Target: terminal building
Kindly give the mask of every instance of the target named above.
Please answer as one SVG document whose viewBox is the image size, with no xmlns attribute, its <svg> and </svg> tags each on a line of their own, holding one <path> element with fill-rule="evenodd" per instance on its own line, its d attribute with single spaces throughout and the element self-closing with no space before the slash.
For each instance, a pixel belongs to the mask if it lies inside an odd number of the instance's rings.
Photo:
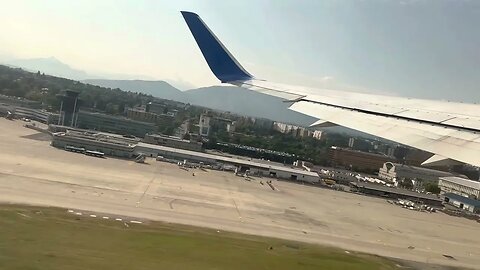
<svg viewBox="0 0 480 270">
<path fill-rule="evenodd" d="M 10 114 L 16 118 L 25 118 L 47 124 L 57 123 L 59 118 L 59 114 L 49 112 L 41 109 L 41 103 L 39 102 L 27 100 L 27 99 L 11 97 L 0 95 L 0 115 L 5 115 Z"/>
<path fill-rule="evenodd" d="M 155 145 L 139 142 L 135 150 L 139 154 L 144 154 L 151 157 L 155 157 L 159 156 L 170 159 L 183 160 L 210 165 L 226 164 L 236 166 L 239 172 L 245 172 L 249 171 L 251 174 L 256 175 L 304 182 L 311 183 L 318 183 L 320 179 L 318 173 L 299 169 L 292 166 L 285 166 L 279 163 L 275 163 L 271 162 L 267 163 L 259 161 L 237 158 L 230 156 L 224 156 L 206 153 Z"/>
<path fill-rule="evenodd" d="M 85 150 L 101 152 L 106 155 L 124 158 L 133 158 L 135 154 L 134 153 L 135 147 L 138 142 L 138 140 L 126 138 L 120 136 L 116 136 L 112 134 L 106 134 L 82 131 L 74 130 L 66 130 L 66 132 L 57 132 L 52 134 L 52 140 L 51 145 L 58 148 L 66 149 L 69 147 L 81 148 Z"/>
<path fill-rule="evenodd" d="M 186 140 L 176 137 L 157 134 L 146 134 L 144 139 L 143 142 L 151 144 L 160 145 L 168 147 L 176 148 L 195 151 L 202 151 L 203 149 L 203 143 L 195 141 Z"/>
<path fill-rule="evenodd" d="M 53 133 L 52 146 L 63 149 L 67 149 L 72 147 L 104 153 L 105 155 L 126 158 L 132 158 L 141 155 L 153 157 L 160 157 L 177 161 L 182 162 L 186 161 L 200 164 L 211 165 L 217 167 L 222 167 L 222 165 L 230 165 L 236 167 L 238 172 L 281 179 L 299 181 L 307 183 L 318 183 L 320 179 L 318 173 L 299 169 L 292 166 L 285 166 L 279 163 L 268 162 L 257 160 L 245 159 L 228 156 L 224 156 L 158 145 L 141 142 L 137 139 L 124 137 L 119 135 L 88 131 L 75 129 L 64 127 L 52 126 L 51 129 Z"/>
<path fill-rule="evenodd" d="M 122 117 L 93 112 L 79 111 L 78 114 L 78 118 L 76 123 L 76 127 L 83 129 L 87 129 L 113 133 L 125 135 L 131 135 L 139 137 L 144 137 L 148 133 L 152 133 L 156 131 L 156 126 L 152 123 L 142 122 L 129 119 Z"/>
<path fill-rule="evenodd" d="M 59 119 L 59 114 L 57 114 L 45 111 L 45 110 L 29 108 L 20 107 L 16 107 L 14 111 L 13 112 L 16 118 L 25 118 L 36 121 L 46 124 L 50 124 L 57 123 Z"/>
<path fill-rule="evenodd" d="M 439 188 L 441 189 L 441 193 L 452 193 L 478 200 L 480 199 L 480 182 L 471 180 L 465 178 L 457 177 L 441 177 L 439 180 Z"/>
</svg>

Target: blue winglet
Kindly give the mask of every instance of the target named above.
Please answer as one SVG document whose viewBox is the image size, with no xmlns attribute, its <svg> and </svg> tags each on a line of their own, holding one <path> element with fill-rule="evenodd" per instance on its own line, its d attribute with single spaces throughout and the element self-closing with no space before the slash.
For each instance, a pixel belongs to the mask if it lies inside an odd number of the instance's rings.
<svg viewBox="0 0 480 270">
<path fill-rule="evenodd" d="M 223 83 L 235 81 L 244 81 L 252 79 L 254 77 L 246 71 L 236 60 L 214 34 L 197 14 L 185 11 L 181 11 L 182 14 L 202 53 L 208 64 L 211 70 L 219 80 Z"/>
</svg>

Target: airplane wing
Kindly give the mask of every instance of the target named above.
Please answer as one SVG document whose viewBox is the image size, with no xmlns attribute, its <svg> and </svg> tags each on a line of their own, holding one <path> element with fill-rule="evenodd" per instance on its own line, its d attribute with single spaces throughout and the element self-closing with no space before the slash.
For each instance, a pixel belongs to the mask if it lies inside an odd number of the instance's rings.
<svg viewBox="0 0 480 270">
<path fill-rule="evenodd" d="M 394 97 L 340 91 L 324 89 L 314 89 L 273 83 L 257 79 L 245 70 L 225 47 L 197 14 L 189 12 L 181 11 L 183 16 L 211 70 L 222 83 L 228 83 L 266 94 L 280 97 L 292 103 L 289 109 L 320 119 L 311 126 L 334 124 L 347 127 L 436 154 L 424 163 L 433 165 L 442 163 L 449 159 L 476 166 L 480 166 L 480 105 L 440 101 Z"/>
</svg>

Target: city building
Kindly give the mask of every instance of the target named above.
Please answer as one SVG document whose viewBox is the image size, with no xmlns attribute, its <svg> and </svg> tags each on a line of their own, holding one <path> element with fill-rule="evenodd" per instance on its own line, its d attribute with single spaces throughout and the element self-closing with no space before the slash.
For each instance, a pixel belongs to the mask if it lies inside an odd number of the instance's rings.
<svg viewBox="0 0 480 270">
<path fill-rule="evenodd" d="M 126 110 L 126 112 L 127 118 L 138 121 L 153 123 L 161 127 L 163 126 L 170 125 L 175 119 L 175 118 L 172 114 L 156 113 L 146 111 L 141 108 L 130 108 Z"/>
<path fill-rule="evenodd" d="M 226 128 L 227 132 L 231 133 L 235 132 L 236 128 L 235 122 L 231 122 L 233 123 L 228 123 Z"/>
<path fill-rule="evenodd" d="M 213 132 L 219 130 L 224 130 L 228 132 L 234 132 L 235 130 L 235 122 L 230 119 L 217 116 L 212 116 L 208 111 L 207 113 L 203 113 L 200 115 L 199 124 L 199 134 L 202 136 L 209 136 L 211 132 Z"/>
<path fill-rule="evenodd" d="M 79 111 L 78 118 L 76 123 L 76 127 L 84 129 L 88 129 L 120 134 L 125 135 L 131 135 L 139 137 L 144 137 L 148 133 L 153 133 L 156 129 L 155 125 L 151 123 L 144 122 L 132 120 L 124 117 L 114 116 L 101 113 L 81 111 Z"/>
<path fill-rule="evenodd" d="M 323 132 L 319 130 L 315 130 L 312 135 L 312 137 L 318 140 L 321 140 L 322 138 L 322 136 Z"/>
<path fill-rule="evenodd" d="M 202 136 L 207 136 L 210 134 L 210 130 L 211 124 L 210 126 L 211 117 L 205 114 L 201 114 L 200 116 L 199 125 L 199 134 Z"/>
<path fill-rule="evenodd" d="M 160 114 L 166 113 L 167 111 L 167 107 L 165 104 L 154 102 L 148 102 L 146 105 L 146 112 Z"/>
<path fill-rule="evenodd" d="M 272 120 L 263 118 L 253 118 L 254 128 L 263 129 L 269 130 L 272 129 L 274 123 Z"/>
<path fill-rule="evenodd" d="M 441 193 L 452 193 L 471 198 L 476 199 L 480 199 L 480 182 L 464 178 L 458 177 L 441 177 L 438 184 L 441 190 Z"/>
<path fill-rule="evenodd" d="M 202 148 L 203 144 L 202 142 L 186 140 L 181 139 L 181 138 L 163 135 L 157 134 L 146 134 L 144 139 L 143 142 L 153 144 L 160 145 L 168 147 L 183 149 L 195 151 L 200 151 L 204 150 Z"/>
<path fill-rule="evenodd" d="M 386 162 L 380 169 L 378 175 L 379 178 L 388 182 L 392 183 L 396 183 L 400 180 L 404 179 L 415 180 L 418 185 L 423 184 L 428 182 L 433 183 L 431 182 L 437 183 L 440 177 L 445 177 L 454 176 L 454 174 L 447 172 L 430 169 L 428 168 L 411 166 L 397 163 L 390 162 Z"/>
<path fill-rule="evenodd" d="M 355 138 L 351 137 L 350 139 L 349 137 L 348 146 L 349 148 L 353 148 L 355 143 Z"/>
<path fill-rule="evenodd" d="M 444 195 L 444 199 L 445 203 L 452 205 L 463 210 L 476 214 L 480 214 L 480 201 L 462 196 L 454 193 L 447 193 L 445 194 Z"/>
<path fill-rule="evenodd" d="M 277 122 L 273 122 L 273 124 L 272 129 L 284 134 L 288 134 L 296 138 L 301 138 L 312 137 L 318 140 L 322 139 L 322 131 L 317 130 L 313 131 L 307 128 L 285 123 Z"/>
<path fill-rule="evenodd" d="M 160 115 L 168 115 L 172 117 L 174 117 L 177 115 L 178 111 L 177 109 L 172 109 L 165 103 L 153 102 L 148 102 L 145 107 L 144 111 L 151 113 L 154 113 Z M 182 103 L 176 102 L 174 102 L 177 107 L 179 108 L 183 108 L 186 106 Z M 174 105 L 170 104 L 170 107 Z"/>
<path fill-rule="evenodd" d="M 338 166 L 348 168 L 353 170 L 372 171 L 377 171 L 385 162 L 394 161 L 393 158 L 385 155 L 364 152 L 332 146 L 329 150 L 329 156 L 332 166 Z"/>
</svg>

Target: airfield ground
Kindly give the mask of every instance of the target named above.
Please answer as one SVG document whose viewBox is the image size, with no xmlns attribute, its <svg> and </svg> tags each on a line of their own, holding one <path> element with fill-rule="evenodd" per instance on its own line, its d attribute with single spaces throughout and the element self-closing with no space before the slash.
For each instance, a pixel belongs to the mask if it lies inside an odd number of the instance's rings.
<svg viewBox="0 0 480 270">
<path fill-rule="evenodd" d="M 474 221 L 450 216 L 440 213 L 427 213 L 411 211 L 389 204 L 382 199 L 306 186 L 295 183 L 274 181 L 275 191 L 267 185 L 260 185 L 260 178 L 248 181 L 227 172 L 193 170 L 185 171 L 174 165 L 147 159 L 148 164 L 138 164 L 132 161 L 111 158 L 101 159 L 64 151 L 50 146 L 47 135 L 23 127 L 22 121 L 11 121 L 1 118 L 0 123 L 0 201 L 7 203 L 53 206 L 79 210 L 87 210 L 91 213 L 105 213 L 118 218 L 133 217 L 139 220 L 150 220 L 203 227 L 216 230 L 279 238 L 336 247 L 344 250 L 355 251 L 418 262 L 476 268 L 480 267 L 480 224 Z"/>
<path fill-rule="evenodd" d="M 303 243 L 247 235 L 202 228 L 157 222 L 142 224 L 131 223 L 127 220 L 121 222 L 114 220 L 96 219 L 84 212 L 79 216 L 74 213 L 70 214 L 63 209 L 30 206 L 2 205 L 0 211 L 0 269 L 100 269 L 104 270 L 113 269 L 180 269 L 184 270 L 223 269 L 308 269 L 383 270 L 396 269 L 396 263 L 380 257 L 352 252 L 346 253 L 342 250 Z"/>
</svg>

